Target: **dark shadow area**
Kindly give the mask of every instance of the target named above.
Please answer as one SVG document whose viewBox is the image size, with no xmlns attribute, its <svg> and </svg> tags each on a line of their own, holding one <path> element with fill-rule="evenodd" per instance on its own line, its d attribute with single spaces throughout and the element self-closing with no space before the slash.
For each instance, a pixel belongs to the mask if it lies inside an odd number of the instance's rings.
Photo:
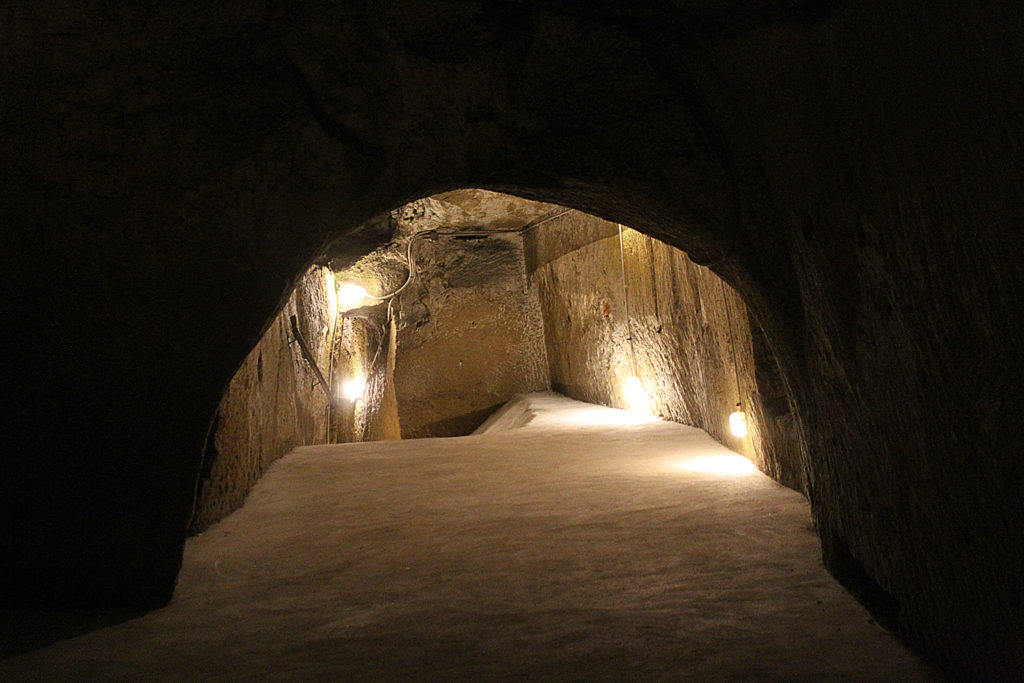
<svg viewBox="0 0 1024 683">
<path fill-rule="evenodd" d="M 486 421 L 489 416 L 502 407 L 505 403 L 499 403 L 483 409 L 430 423 L 405 436 L 405 438 L 427 438 L 460 436 L 470 434 Z"/>
<path fill-rule="evenodd" d="M 769 467 L 768 474 L 784 485 L 806 495 L 804 465 L 800 452 L 800 443 L 796 417 L 789 400 L 780 373 L 778 362 L 760 325 L 752 317 L 749 322 L 754 359 L 755 378 L 761 413 L 759 423 L 765 432 L 763 441 L 765 449 L 772 455 L 766 462 Z"/>
<path fill-rule="evenodd" d="M 103 610 L 0 610 L 0 658 L 13 657 L 97 630 L 113 626 L 145 615 L 148 611 L 119 609 Z"/>
<path fill-rule="evenodd" d="M 850 553 L 845 543 L 837 537 L 832 537 L 829 550 L 826 554 L 826 563 L 830 571 L 845 589 L 862 604 L 879 624 L 896 633 L 899 621 L 900 603 L 896 598 L 883 589 L 867 571 L 861 562 Z"/>
<path fill-rule="evenodd" d="M 884 589 L 871 575 L 857 558 L 853 556 L 845 542 L 834 534 L 822 533 L 824 563 L 826 568 L 846 591 L 852 595 L 868 612 L 878 624 L 893 634 L 895 638 L 932 667 L 931 675 L 937 680 L 970 680 L 965 670 L 954 661 L 938 658 L 918 647 L 900 632 L 899 623 L 901 605 L 899 600 Z"/>
</svg>

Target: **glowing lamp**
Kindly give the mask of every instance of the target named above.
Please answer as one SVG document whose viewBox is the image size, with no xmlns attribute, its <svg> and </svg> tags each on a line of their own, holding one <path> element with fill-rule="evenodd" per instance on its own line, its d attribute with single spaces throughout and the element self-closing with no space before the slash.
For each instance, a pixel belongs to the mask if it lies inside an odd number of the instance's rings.
<svg viewBox="0 0 1024 683">
<path fill-rule="evenodd" d="M 361 302 L 367 297 L 367 293 L 366 289 L 359 285 L 348 283 L 341 286 L 338 290 L 338 302 L 340 306 L 347 308 L 352 307 Z"/>
<path fill-rule="evenodd" d="M 648 402 L 648 398 L 640 380 L 635 376 L 630 376 L 625 383 L 623 393 L 630 410 L 637 412 L 645 412 L 649 409 Z"/>
<path fill-rule="evenodd" d="M 354 378 L 343 383 L 342 388 L 342 393 L 345 398 L 353 402 L 359 400 L 363 396 L 366 385 L 365 379 L 361 378 Z"/>
<path fill-rule="evenodd" d="M 742 410 L 738 410 L 731 413 L 729 417 L 729 422 L 730 430 L 733 436 L 739 438 L 745 437 L 748 433 L 747 421 L 745 413 Z"/>
</svg>

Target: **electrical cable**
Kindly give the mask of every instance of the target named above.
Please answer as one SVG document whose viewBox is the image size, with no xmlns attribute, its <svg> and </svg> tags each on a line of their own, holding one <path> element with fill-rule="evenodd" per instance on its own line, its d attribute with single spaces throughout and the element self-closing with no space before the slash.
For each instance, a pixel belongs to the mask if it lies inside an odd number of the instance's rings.
<svg viewBox="0 0 1024 683">
<path fill-rule="evenodd" d="M 327 403 L 327 409 L 325 442 L 330 444 L 333 417 L 334 403 L 334 379 L 335 371 L 334 360 L 336 345 L 338 326 L 341 319 L 343 317 L 335 299 L 335 313 L 328 356 L 329 370 L 329 375 L 328 382 L 330 386 L 330 390 Z"/>
<path fill-rule="evenodd" d="M 396 297 L 409 286 L 417 272 L 413 251 L 414 243 L 420 239 L 455 238 L 462 236 L 490 236 L 496 234 L 520 234 L 575 210 L 566 208 L 561 210 L 552 210 L 518 228 L 496 229 L 474 229 L 443 231 L 434 229 L 412 234 L 407 245 L 406 254 L 407 276 L 405 282 L 396 290 L 385 295 L 377 296 L 366 294 L 366 298 L 381 302 L 388 301 Z"/>
<path fill-rule="evenodd" d="M 412 282 L 417 273 L 413 249 L 416 242 L 421 239 L 456 238 L 463 236 L 480 236 L 485 237 L 497 234 L 521 234 L 542 224 L 555 219 L 574 210 L 566 208 L 560 210 L 554 209 L 518 228 L 485 230 L 481 229 L 442 231 L 434 229 L 413 234 L 408 241 L 406 248 L 406 256 L 407 276 L 402 285 L 388 294 L 377 296 L 367 293 L 365 297 L 375 301 L 388 303 L 387 312 L 375 353 L 368 367 L 371 374 L 374 370 L 385 341 L 389 336 L 389 328 L 393 315 L 393 302 Z M 341 318 L 358 317 L 369 319 L 369 317 L 340 313 L 336 314 L 332 332 L 329 359 L 331 378 L 328 383 L 333 384 L 334 366 L 333 360 L 339 322 Z M 325 441 L 330 441 L 333 412 L 333 400 L 329 399 L 328 404 Z"/>
<path fill-rule="evenodd" d="M 371 372 L 374 370 L 378 358 L 383 346 L 385 338 L 389 336 L 389 325 L 390 325 L 393 313 L 392 306 L 393 301 L 388 301 L 388 306 L 386 314 L 385 321 L 382 326 L 381 334 L 375 354 L 368 367 Z"/>
<path fill-rule="evenodd" d="M 737 406 L 742 407 L 742 393 L 740 385 L 735 341 L 728 298 L 724 281 L 720 277 L 719 280 L 723 296 L 723 302 L 726 312 L 731 352 L 734 368 L 738 401 Z"/>
<path fill-rule="evenodd" d="M 436 231 L 425 231 L 411 236 L 407 245 L 406 259 L 407 271 L 408 271 L 406 280 L 398 289 L 388 294 L 381 296 L 377 296 L 366 294 L 366 297 L 380 302 L 389 301 L 405 290 L 412 281 L 416 272 L 415 261 L 413 257 L 413 247 L 416 241 L 427 236 Z"/>
<path fill-rule="evenodd" d="M 628 287 L 626 283 L 624 258 L 623 235 L 623 226 L 617 223 L 618 229 L 620 256 L 620 269 L 625 313 L 627 325 L 627 336 L 630 346 L 631 368 L 632 377 L 636 375 L 635 346 L 632 331 L 632 322 L 629 307 Z"/>
</svg>

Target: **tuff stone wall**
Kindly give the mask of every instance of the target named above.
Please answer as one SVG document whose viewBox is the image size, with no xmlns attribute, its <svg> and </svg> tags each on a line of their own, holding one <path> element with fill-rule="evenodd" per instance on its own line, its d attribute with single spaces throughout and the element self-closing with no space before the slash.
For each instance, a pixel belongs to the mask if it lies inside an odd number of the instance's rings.
<svg viewBox="0 0 1024 683">
<path fill-rule="evenodd" d="M 396 397 L 394 369 L 397 346 L 395 335 L 395 320 L 385 305 L 363 307 L 341 313 L 334 342 L 333 366 L 329 370 L 334 401 L 330 414 L 330 443 L 340 443 L 395 439 L 402 438 Z M 366 384 L 362 395 L 354 400 L 344 395 L 345 382 L 360 378 Z"/>
<path fill-rule="evenodd" d="M 539 307 L 526 283 L 522 238 L 515 231 L 557 207 L 478 189 L 462 189 L 413 201 L 391 211 L 388 219 L 394 227 L 394 240 L 338 273 L 338 282 L 362 283 L 377 297 L 400 289 L 406 282 L 410 244 L 416 275 L 389 304 L 394 325 L 394 341 L 386 347 L 394 364 L 388 385 L 395 394 L 384 403 L 393 407 L 395 418 L 389 424 L 405 438 L 452 436 L 470 433 L 496 408 L 517 393 L 546 389 L 549 384 Z M 351 325 L 372 316 L 383 317 L 389 309 L 384 303 L 365 307 Z M 362 373 L 369 359 L 351 360 L 337 372 L 345 376 Z M 372 356 L 380 335 L 376 331 L 369 352 Z M 344 360 L 350 352 L 339 346 L 338 357 Z M 489 231 L 485 234 L 456 235 L 466 231 Z M 364 430 L 356 440 L 370 437 L 374 432 Z"/>
<path fill-rule="evenodd" d="M 426 240 L 415 246 L 416 277 L 391 306 L 376 303 L 336 314 L 335 275 L 328 267 L 313 268 L 300 280 L 286 304 L 237 371 L 219 405 L 208 439 L 190 533 L 198 533 L 236 509 L 269 464 L 298 445 L 461 435 L 470 432 L 514 394 L 554 388 L 572 397 L 622 408 L 634 407 L 623 393 L 625 379 L 636 372 L 649 395 L 644 408 L 664 418 L 698 426 L 755 461 L 767 473 L 802 490 L 804 465 L 792 443 L 762 437 L 764 419 L 746 307 L 733 290 L 707 269 L 692 263 L 682 252 L 625 227 L 621 244 L 617 225 L 580 212 L 561 210 L 538 226 L 519 233 Z M 490 193 L 466 191 L 448 201 L 476 200 L 472 225 L 519 227 L 551 206 Z M 466 228 L 443 198 L 431 198 L 394 211 L 396 217 L 415 215 L 415 230 Z M 384 290 L 395 286 L 384 264 L 404 247 L 395 245 L 361 260 L 338 275 L 338 280 L 385 280 Z M 333 392 L 331 406 L 289 331 L 291 315 L 298 315 L 299 326 Z M 739 400 L 750 417 L 750 435 L 739 440 L 729 432 L 726 419 Z M 355 376 L 366 380 L 364 395 L 354 401 L 343 396 L 342 384 Z"/>
<path fill-rule="evenodd" d="M 373 373 L 367 390 L 365 428 L 363 440 L 369 441 L 382 440 L 396 440 L 402 438 L 399 411 L 395 388 L 395 370 L 397 343 L 395 322 L 392 317 L 387 326 L 383 349 L 384 357 L 380 369 Z"/>
<path fill-rule="evenodd" d="M 770 226 L 745 229 L 743 240 L 760 253 L 759 294 L 747 298 L 765 330 L 800 418 L 804 450 L 810 463 L 808 489 L 829 570 L 877 607 L 876 614 L 896 626 L 903 637 L 963 676 L 1010 678 L 1024 667 L 1024 498 L 1016 494 L 1024 474 L 1019 456 L 1022 407 L 1011 384 L 1022 375 L 1021 277 L 1012 274 L 1022 260 L 1020 230 L 1024 217 L 1017 188 L 1024 177 L 1020 120 L 1023 84 L 1006 76 L 1024 46 L 1024 15 L 1008 3 L 988 2 L 969 8 L 951 3 L 905 3 L 895 12 L 870 4 L 839 13 L 816 27 L 778 26 L 723 42 L 715 51 L 741 101 L 753 155 L 763 167 L 772 204 Z M 786 277 L 796 286 L 788 305 L 778 300 Z"/>
<path fill-rule="evenodd" d="M 335 275 L 329 267 L 314 267 L 296 284 L 285 305 L 236 372 L 217 408 L 205 448 L 190 532 L 197 534 L 239 507 L 268 464 L 300 445 L 468 434 L 496 408 L 517 393 L 543 390 L 549 386 L 539 307 L 526 284 L 522 240 L 519 235 L 497 233 L 492 237 L 425 241 L 416 246 L 417 275 L 392 305 L 371 302 L 340 312 L 335 294 L 336 282 L 361 281 L 387 292 L 397 288 L 407 270 L 405 245 L 391 245 L 356 261 Z M 362 228 L 370 232 L 381 222 L 400 227 L 405 239 L 422 230 L 490 227 L 498 230 L 519 226 L 552 207 L 494 193 L 466 190 L 410 203 Z M 332 394 L 330 402 L 292 336 L 290 318 L 294 315 Z M 365 380 L 365 392 L 355 400 L 344 397 L 343 383 L 357 377 Z M 345 265 L 344 255 L 334 261 Z"/>
<path fill-rule="evenodd" d="M 521 237 L 498 235 L 484 239 L 450 239 L 422 244 L 417 261 L 418 275 L 403 301 L 395 373 L 397 398 L 403 437 L 410 438 L 467 435 L 515 394 L 548 389 L 549 383 L 540 310 L 526 283 Z"/>
<path fill-rule="evenodd" d="M 709 269 L 693 264 L 682 251 L 624 227 L 620 243 L 619 225 L 573 211 L 528 232 L 525 238 L 530 280 L 542 307 L 553 388 L 577 399 L 623 408 L 636 408 L 625 392 L 626 379 L 635 373 L 647 393 L 644 408 L 664 418 L 699 427 L 756 462 L 762 470 L 802 491 L 803 473 L 799 452 L 780 453 L 786 446 L 763 433 L 765 416 L 755 374 L 755 359 L 746 308 L 739 296 Z M 736 439 L 728 429 L 728 417 L 739 401 L 748 415 L 749 436 Z"/>
<path fill-rule="evenodd" d="M 196 504 L 190 524 L 190 533 L 199 533 L 240 506 L 251 488 L 271 463 L 297 446 L 324 443 L 327 436 L 328 400 L 314 373 L 293 338 L 290 319 L 295 316 L 300 330 L 321 370 L 326 372 L 331 360 L 330 347 L 337 310 L 333 275 L 328 268 L 318 267 L 309 271 L 299 282 L 284 306 L 236 372 L 219 404 L 210 429 L 199 479 Z"/>
<path fill-rule="evenodd" d="M 198 483 L 196 502 L 189 526 L 189 534 L 200 533 L 241 506 L 252 487 L 272 462 L 298 446 L 401 438 L 394 385 L 395 339 L 393 322 L 382 308 L 339 311 L 334 273 L 329 267 L 315 266 L 300 279 L 282 308 L 233 376 L 216 410 L 207 439 Z M 292 315 L 331 393 L 330 400 L 291 331 Z M 363 396 L 356 400 L 345 399 L 341 389 L 344 381 L 358 375 L 367 381 Z"/>
<path fill-rule="evenodd" d="M 315 266 L 300 279 L 286 303 L 233 376 L 216 410 L 207 439 L 189 533 L 199 533 L 240 507 L 252 487 L 273 461 L 299 446 L 401 438 L 394 379 L 396 341 L 394 320 L 380 307 L 339 310 L 334 272 L 328 267 Z M 329 389 L 330 399 L 291 331 L 292 315 Z M 366 380 L 365 393 L 355 401 L 343 396 L 342 384 L 356 375 Z"/>
</svg>

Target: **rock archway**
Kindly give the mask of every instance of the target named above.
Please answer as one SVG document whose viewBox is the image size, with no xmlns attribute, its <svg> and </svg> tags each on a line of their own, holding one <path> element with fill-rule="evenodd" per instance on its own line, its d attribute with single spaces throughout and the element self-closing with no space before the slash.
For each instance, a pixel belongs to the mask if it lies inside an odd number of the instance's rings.
<svg viewBox="0 0 1024 683">
<path fill-rule="evenodd" d="M 748 8 L 672 2 L 645 9 L 615 2 L 449 2 L 437 4 L 313 3 L 276 7 L 241 2 L 184 13 L 107 3 L 73 14 L 41 2 L 5 17 L 10 78 L 2 85 L 4 189 L 5 389 L 4 602 L 11 604 L 160 604 L 171 595 L 208 419 L 230 375 L 304 269 L 333 246 L 359 254 L 381 241 L 368 219 L 411 199 L 460 187 L 483 187 L 578 208 L 656 236 L 706 263 L 742 293 L 781 369 L 780 382 L 800 416 L 812 503 L 831 568 L 841 576 L 866 576 L 887 594 L 902 633 L 935 656 L 997 674 L 1022 658 L 1022 539 L 1017 386 L 1022 375 L 1017 194 L 1024 156 L 1019 122 L 1021 15 L 1011 1 L 956 7 L 914 1 L 840 8 L 828 3 L 756 3 Z"/>
</svg>

